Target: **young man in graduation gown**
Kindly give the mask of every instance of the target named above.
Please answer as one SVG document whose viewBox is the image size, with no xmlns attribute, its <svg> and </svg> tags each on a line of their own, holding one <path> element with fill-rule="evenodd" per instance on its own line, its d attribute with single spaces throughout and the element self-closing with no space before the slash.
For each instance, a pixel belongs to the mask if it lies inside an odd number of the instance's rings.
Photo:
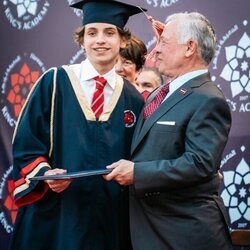
<svg viewBox="0 0 250 250">
<path fill-rule="evenodd" d="M 85 177 L 72 180 L 57 180 L 35 181 L 28 178 L 41 175 L 61 174 L 69 172 L 100 169 L 121 158 L 128 158 L 130 149 L 131 139 L 137 118 L 143 104 L 143 101 L 136 89 L 127 81 L 123 79 L 115 73 L 114 67 L 120 48 L 126 45 L 126 39 L 128 32 L 123 29 L 129 17 L 140 12 L 140 8 L 115 1 L 92 1 L 78 2 L 71 7 L 84 9 L 83 29 L 77 35 L 77 40 L 85 50 L 87 59 L 80 64 L 50 69 L 39 79 L 32 90 L 20 115 L 14 135 L 13 146 L 13 177 L 15 182 L 14 199 L 19 208 L 10 246 L 10 249 L 45 249 L 49 250 L 86 249 L 129 249 L 129 236 L 126 225 L 128 220 L 126 216 L 126 190 L 115 182 L 107 182 L 100 176 Z"/>
</svg>

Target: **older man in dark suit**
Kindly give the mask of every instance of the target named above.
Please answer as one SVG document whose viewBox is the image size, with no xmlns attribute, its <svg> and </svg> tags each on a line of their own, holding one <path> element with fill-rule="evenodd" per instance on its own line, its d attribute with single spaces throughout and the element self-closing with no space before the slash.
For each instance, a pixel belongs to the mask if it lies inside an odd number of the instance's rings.
<svg viewBox="0 0 250 250">
<path fill-rule="evenodd" d="M 159 71 L 172 80 L 151 94 L 139 119 L 134 136 L 132 146 L 132 161 L 121 160 L 109 166 L 113 171 L 104 178 L 108 180 L 114 179 L 122 185 L 130 185 L 130 220 L 132 244 L 135 250 L 166 250 L 225 250 L 232 249 L 227 222 L 226 211 L 221 199 L 218 195 L 219 180 L 218 171 L 223 151 L 227 141 L 231 123 L 230 110 L 221 92 L 211 80 L 208 70 L 208 66 L 215 52 L 216 40 L 214 29 L 206 17 L 198 13 L 180 13 L 169 16 L 156 51 Z"/>
</svg>

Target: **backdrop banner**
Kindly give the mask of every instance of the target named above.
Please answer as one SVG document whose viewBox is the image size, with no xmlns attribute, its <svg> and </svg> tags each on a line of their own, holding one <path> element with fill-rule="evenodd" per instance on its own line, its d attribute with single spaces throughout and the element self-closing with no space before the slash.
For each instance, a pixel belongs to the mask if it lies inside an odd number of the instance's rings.
<svg viewBox="0 0 250 250">
<path fill-rule="evenodd" d="M 12 157 L 12 137 L 19 113 L 31 88 L 41 74 L 51 67 L 81 62 L 84 58 L 84 53 L 73 41 L 74 30 L 81 25 L 82 12 L 71 8 L 68 6 L 77 1 L 69 0 L 54 1 L 50 0 L 27 0 L 23 1 L 11 0 L 3 0 L 0 4 L 1 51 L 0 70 L 0 196 L 0 235 L 1 249 L 6 250 L 12 231 L 17 212 L 17 208 L 13 202 Z M 175 12 L 188 11 L 197 11 L 208 17 L 215 27 L 218 39 L 216 54 L 210 66 L 212 78 L 223 92 L 231 108 L 233 120 L 229 141 L 226 147 L 221 164 L 221 171 L 224 177 L 221 183 L 220 194 L 230 215 L 230 228 L 235 229 L 250 229 L 250 132 L 249 128 L 250 118 L 250 18 L 249 13 L 250 1 L 222 0 L 130 0 L 131 4 L 143 6 L 148 10 L 148 14 L 165 23 L 167 16 Z M 132 17 L 127 26 L 133 33 L 144 41 L 149 51 L 155 46 L 156 40 L 151 25 L 143 13 Z"/>
</svg>

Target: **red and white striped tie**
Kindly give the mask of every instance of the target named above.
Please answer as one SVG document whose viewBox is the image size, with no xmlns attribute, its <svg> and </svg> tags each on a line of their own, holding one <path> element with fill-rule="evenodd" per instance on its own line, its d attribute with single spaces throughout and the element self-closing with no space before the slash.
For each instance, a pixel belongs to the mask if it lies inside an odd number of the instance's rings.
<svg viewBox="0 0 250 250">
<path fill-rule="evenodd" d="M 99 117 L 103 111 L 104 101 L 104 95 L 103 90 L 107 82 L 105 78 L 98 76 L 93 79 L 96 81 L 96 89 L 93 96 L 91 107 L 93 111 L 95 114 L 96 118 L 100 118 Z"/>
</svg>

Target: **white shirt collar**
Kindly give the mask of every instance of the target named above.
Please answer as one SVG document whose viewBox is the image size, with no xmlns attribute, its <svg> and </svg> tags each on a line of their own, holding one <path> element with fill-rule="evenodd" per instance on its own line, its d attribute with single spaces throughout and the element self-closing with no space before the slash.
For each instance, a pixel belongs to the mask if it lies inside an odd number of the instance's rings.
<svg viewBox="0 0 250 250">
<path fill-rule="evenodd" d="M 85 60 L 81 62 L 81 69 L 80 82 L 92 80 L 94 77 L 99 76 L 99 74 L 91 63 L 88 59 L 85 59 Z M 116 82 L 116 77 L 115 68 L 113 67 L 110 71 L 103 75 L 101 76 L 104 77 L 107 81 L 107 82 L 114 90 Z"/>
<path fill-rule="evenodd" d="M 190 80 L 198 76 L 208 72 L 208 69 L 201 69 L 203 70 L 198 70 L 190 72 L 187 73 L 179 77 L 178 77 L 171 82 L 169 88 L 169 93 L 172 93 L 177 89 Z"/>
</svg>

